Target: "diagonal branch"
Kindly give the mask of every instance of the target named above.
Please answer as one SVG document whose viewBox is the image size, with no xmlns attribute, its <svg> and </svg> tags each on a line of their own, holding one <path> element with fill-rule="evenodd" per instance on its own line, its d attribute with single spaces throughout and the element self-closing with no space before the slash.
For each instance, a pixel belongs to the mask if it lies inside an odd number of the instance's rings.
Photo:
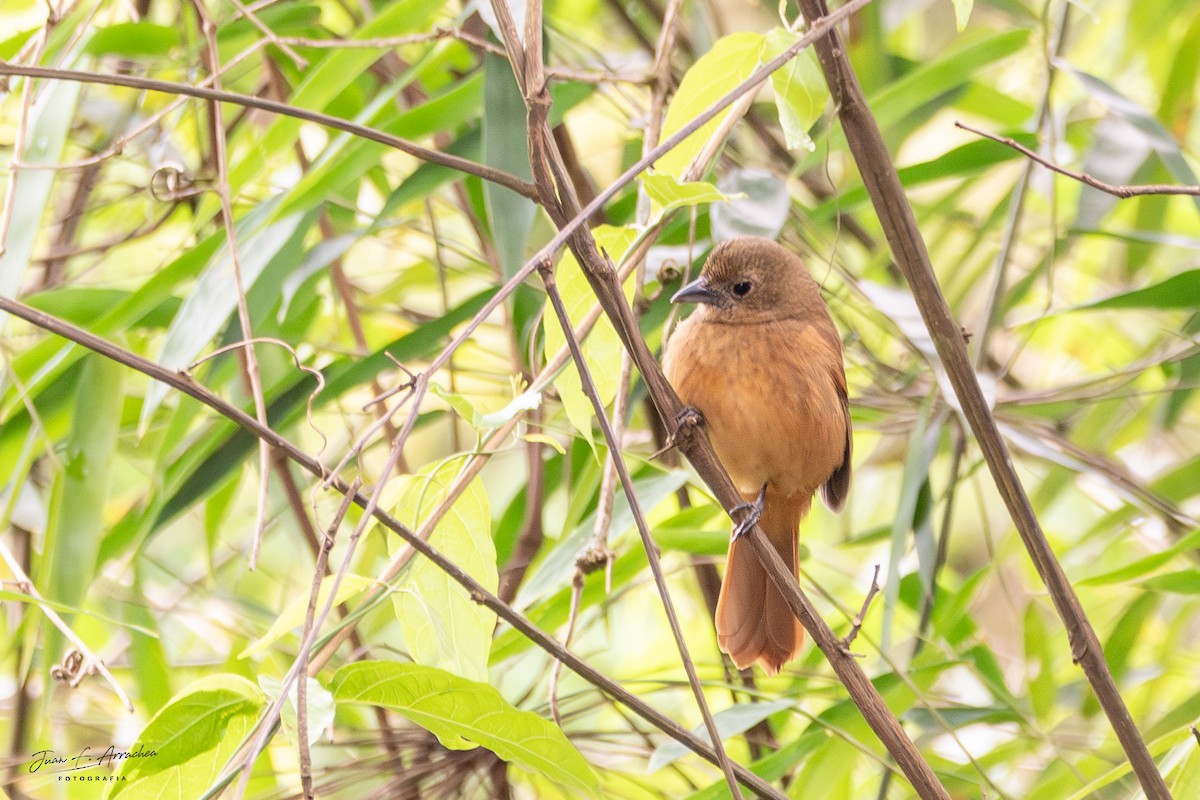
<svg viewBox="0 0 1200 800">
<path fill-rule="evenodd" d="M 1082 668 L 1108 718 L 1148 798 L 1152 800 L 1168 800 L 1171 796 L 1116 686 L 1099 641 L 1071 585 L 1047 541 L 1014 467 L 971 365 L 959 323 L 953 317 L 935 276 L 925 244 L 877 123 L 870 111 L 838 33 L 831 31 L 815 45 L 848 142 L 899 268 L 904 273 L 957 397 L 1020 536 L 1067 629 L 1073 658 Z M 799 0 L 801 11 L 810 24 L 826 14 L 824 0 Z"/>
<path fill-rule="evenodd" d="M 258 97 L 214 89 L 129 75 L 108 74 L 62 69 L 16 65 L 0 59 L 0 76 L 18 76 L 118 86 L 173 95 L 180 95 L 261 110 L 310 122 L 349 133 L 393 148 L 427 162 L 447 167 L 501 185 L 523 196 L 536 199 L 536 191 L 530 183 L 511 174 L 461 157 L 423 147 L 405 139 L 337 117 Z"/>
</svg>

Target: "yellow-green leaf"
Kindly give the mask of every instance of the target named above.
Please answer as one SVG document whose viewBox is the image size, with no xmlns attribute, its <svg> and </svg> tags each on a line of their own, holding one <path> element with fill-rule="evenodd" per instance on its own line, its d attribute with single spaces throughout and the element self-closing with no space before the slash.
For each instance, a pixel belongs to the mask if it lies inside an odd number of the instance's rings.
<svg viewBox="0 0 1200 800">
<path fill-rule="evenodd" d="M 331 689 L 337 701 L 381 706 L 393 710 L 436 735 L 444 747 L 457 750 L 483 746 L 501 758 L 527 770 L 542 774 L 569 789 L 593 796 L 599 796 L 599 782 L 595 773 L 558 727 L 535 713 L 514 708 L 490 685 L 465 679 L 435 668 L 396 662 L 367 661 L 350 664 L 339 669 L 332 680 Z"/>
<path fill-rule="evenodd" d="M 809 47 L 801 51 L 786 64 L 771 75 L 771 83 L 782 127 L 784 131 L 787 145 L 791 149 L 802 149 L 811 152 L 816 148 L 807 132 L 824 111 L 829 94 L 814 51 Z M 763 45 L 762 60 L 767 62 L 793 45 L 799 36 L 781 28 L 775 28 L 766 35 Z"/>
<path fill-rule="evenodd" d="M 488 659 L 496 614 L 471 599 L 465 589 L 429 560 L 417 556 L 392 600 L 408 652 L 417 663 L 446 670 L 471 680 L 486 680 Z M 491 536 L 491 519 L 487 495 L 477 477 L 470 482 L 433 531 L 428 542 L 492 592 L 498 584 L 495 549 Z M 402 478 L 396 516 L 415 531 L 442 501 L 467 459 L 458 456 Z M 394 537 L 388 537 L 389 549 L 393 553 L 403 544 Z"/>
<path fill-rule="evenodd" d="M 706 54 L 696 61 L 686 72 L 675 95 L 668 108 L 661 134 L 664 141 L 683 127 L 754 72 L 759 65 L 763 36 L 757 33 L 739 32 L 719 39 Z M 731 106 L 715 117 L 658 160 L 654 166 L 661 173 L 680 177 L 693 159 L 702 149 L 719 126 L 733 111 Z"/>
<path fill-rule="evenodd" d="M 643 176 L 643 185 L 654 206 L 655 215 L 668 213 L 676 209 L 717 202 L 724 202 L 731 199 L 711 183 L 702 181 L 682 182 L 668 174 L 653 172 Z"/>
<path fill-rule="evenodd" d="M 253 726 L 265 701 L 262 691 L 244 678 L 229 673 L 201 678 L 163 707 L 145 727 L 134 744 L 126 750 L 131 756 L 119 760 L 117 775 L 121 780 L 110 783 L 106 798 L 126 797 L 191 798 L 200 797 L 215 781 Z"/>
<path fill-rule="evenodd" d="M 619 380 L 622 345 L 616 332 L 605 316 L 601 316 L 586 339 L 581 342 L 581 349 L 602 403 L 606 406 L 613 401 Z M 572 254 L 568 252 L 563 258 L 556 272 L 557 285 L 573 327 L 578 326 L 595 302 L 595 295 Z M 555 378 L 554 383 L 570 422 L 590 443 L 594 412 L 590 402 L 583 392 L 578 373 L 573 363 L 569 363 Z M 615 263 L 619 262 L 637 237 L 634 228 L 601 225 L 592 231 L 597 244 Z M 551 359 L 567 342 L 554 312 L 547 306 L 544 321 L 546 359 Z M 633 288 L 633 275 L 625 284 L 626 295 L 630 298 Z"/>
</svg>

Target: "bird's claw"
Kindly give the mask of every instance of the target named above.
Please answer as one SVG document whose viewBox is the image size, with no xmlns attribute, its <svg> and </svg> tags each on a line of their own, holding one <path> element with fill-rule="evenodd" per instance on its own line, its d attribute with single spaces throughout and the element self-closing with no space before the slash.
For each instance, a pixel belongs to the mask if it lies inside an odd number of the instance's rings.
<svg viewBox="0 0 1200 800">
<path fill-rule="evenodd" d="M 732 533 L 732 539 L 736 540 L 754 528 L 760 519 L 764 509 L 767 484 L 764 483 L 756 500 L 752 502 L 745 502 L 737 505 L 731 511 L 731 516 L 739 513 L 742 517 L 736 524 Z"/>
</svg>

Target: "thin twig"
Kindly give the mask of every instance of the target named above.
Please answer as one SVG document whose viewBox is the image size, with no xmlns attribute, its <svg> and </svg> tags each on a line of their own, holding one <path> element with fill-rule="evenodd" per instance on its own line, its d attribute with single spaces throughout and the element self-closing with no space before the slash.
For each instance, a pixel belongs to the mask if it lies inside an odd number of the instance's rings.
<svg viewBox="0 0 1200 800">
<path fill-rule="evenodd" d="M 229 0 L 238 11 L 245 18 L 264 35 L 266 41 L 275 45 L 290 58 L 299 70 L 305 70 L 309 66 L 308 61 L 293 49 L 288 42 L 283 41 L 267 26 L 261 20 L 254 12 L 249 9 L 239 0 Z"/>
<path fill-rule="evenodd" d="M 871 584 L 860 609 L 854 619 L 850 630 L 842 642 L 843 647 L 848 651 L 862 627 L 867 612 L 873 599 L 880 589 L 878 578 L 880 570 L 880 564 L 875 564 Z"/>
<path fill-rule="evenodd" d="M 621 447 L 609 423 L 578 341 L 574 338 L 571 323 L 556 284 L 552 266 L 547 262 L 539 271 L 550 300 L 571 350 L 584 392 L 589 398 L 608 446 L 627 501 L 634 518 L 668 622 L 699 709 L 733 797 L 742 798 L 740 787 L 710 709 L 683 636 L 662 568 L 657 546 L 650 532 L 621 453 Z"/>
<path fill-rule="evenodd" d="M 221 204 L 221 217 L 226 236 L 234 282 L 238 317 L 244 339 L 251 340 L 253 336 L 237 242 L 228 174 L 224 119 L 220 103 L 209 100 L 211 142 L 214 150 L 218 175 L 216 189 Z M 249 557 L 249 569 L 256 569 L 261 540 L 266 528 L 270 469 L 270 449 L 266 442 L 259 440 L 259 487 L 254 536 Z M 255 414 L 260 424 L 267 427 L 266 404 L 257 357 L 252 344 L 238 351 L 243 355 L 246 377 L 253 397 Z M 193 6 L 200 21 L 206 44 L 206 62 L 216 90 L 220 90 L 219 72 L 220 68 L 219 52 L 216 39 L 216 27 L 200 0 L 193 0 Z"/>
<path fill-rule="evenodd" d="M 1011 138 L 993 135 L 956 120 L 955 126 L 1014 149 L 1035 162 L 1053 171 L 1111 195 L 1124 199 L 1136 196 L 1153 195 L 1177 195 L 1200 196 L 1200 186 L 1170 184 L 1114 185 L 1099 180 L 1088 174 L 1067 169 L 1052 162 Z"/>
<path fill-rule="evenodd" d="M 18 589 L 29 597 L 50 621 L 74 647 L 74 652 L 78 655 L 72 674 L 81 677 L 99 672 L 111 688 L 124 707 L 132 714 L 135 709 L 129 697 L 101 659 L 96 655 L 45 600 L 21 565 L 19 560 L 11 553 L 4 541 L 0 538 L 0 555 L 15 579 Z"/>
<path fill-rule="evenodd" d="M 308 664 L 311 653 L 311 645 L 319 629 L 315 622 L 316 609 L 320 588 L 324 580 L 328 558 L 336 539 L 336 534 L 351 504 L 354 492 L 348 492 L 326 531 L 317 556 L 313 579 L 301 637 L 301 644 L 296 661 L 294 677 L 297 681 L 297 720 L 301 781 L 306 798 L 314 797 L 311 770 L 311 756 L 307 732 L 307 717 L 306 688 L 308 677 Z M 290 689 L 285 682 L 281 688 L 281 696 L 285 696 Z M 360 487 L 357 481 L 350 486 L 355 492 Z M 330 602 L 336 595 L 331 588 L 329 595 Z"/>
</svg>

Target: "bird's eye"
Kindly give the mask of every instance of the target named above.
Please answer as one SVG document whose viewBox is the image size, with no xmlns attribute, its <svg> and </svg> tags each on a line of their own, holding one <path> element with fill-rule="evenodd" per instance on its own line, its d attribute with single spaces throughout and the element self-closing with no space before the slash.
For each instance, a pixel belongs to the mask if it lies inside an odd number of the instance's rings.
<svg viewBox="0 0 1200 800">
<path fill-rule="evenodd" d="M 735 295 L 739 297 L 745 297 L 750 291 L 753 285 L 748 280 L 743 282 L 740 282 L 733 285 L 732 289 Z"/>
</svg>

